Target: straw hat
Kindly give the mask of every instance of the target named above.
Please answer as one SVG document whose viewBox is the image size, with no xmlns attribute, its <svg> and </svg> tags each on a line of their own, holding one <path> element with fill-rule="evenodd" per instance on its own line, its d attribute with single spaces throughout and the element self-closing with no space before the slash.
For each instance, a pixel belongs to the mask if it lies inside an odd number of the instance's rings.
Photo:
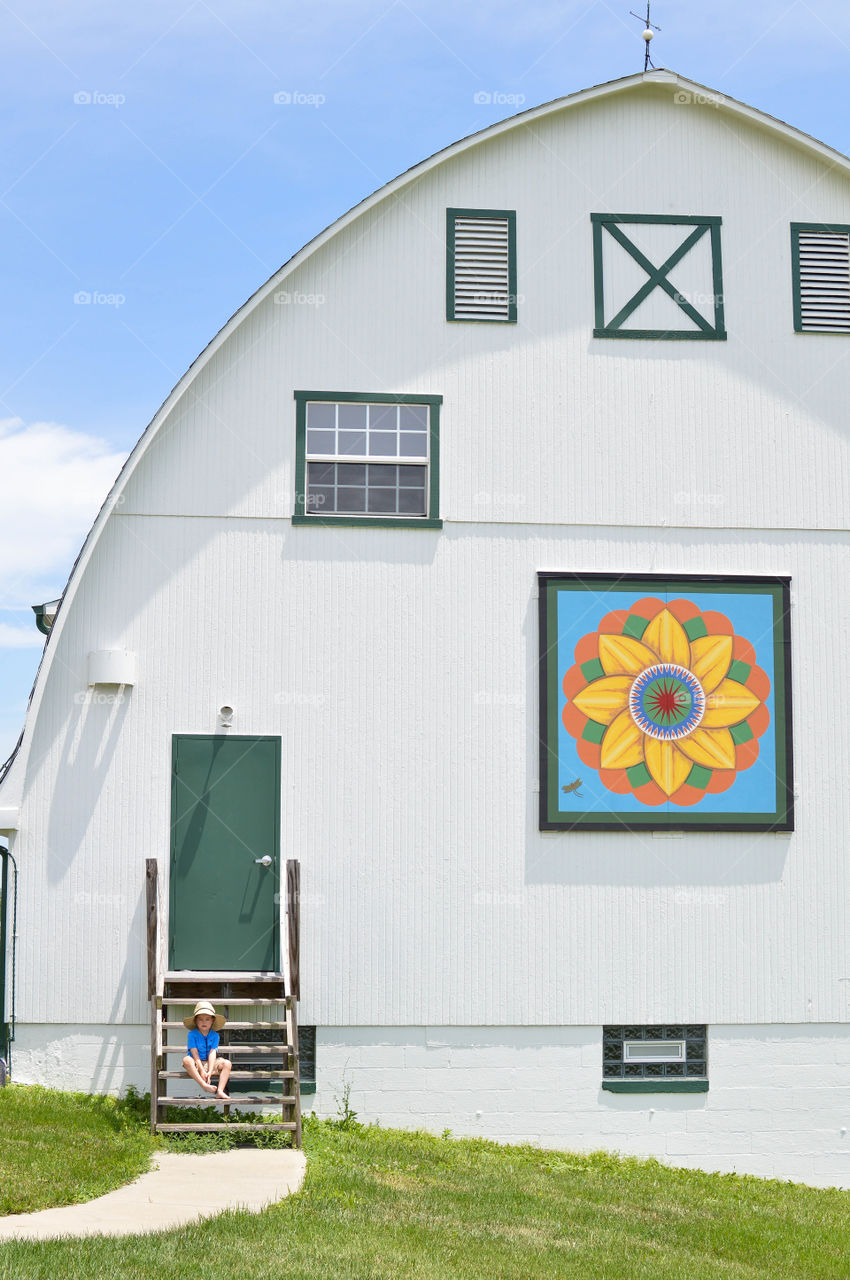
<svg viewBox="0 0 850 1280">
<path fill-rule="evenodd" d="M 206 1000 L 202 1000 L 196 1004 L 193 1015 L 187 1017 L 183 1019 L 183 1025 L 190 1030 L 195 1028 L 195 1020 L 198 1015 L 206 1014 L 213 1017 L 213 1029 L 217 1031 L 221 1030 L 226 1023 L 226 1019 L 222 1014 L 217 1014 L 214 1007 L 210 1001 Z"/>
</svg>

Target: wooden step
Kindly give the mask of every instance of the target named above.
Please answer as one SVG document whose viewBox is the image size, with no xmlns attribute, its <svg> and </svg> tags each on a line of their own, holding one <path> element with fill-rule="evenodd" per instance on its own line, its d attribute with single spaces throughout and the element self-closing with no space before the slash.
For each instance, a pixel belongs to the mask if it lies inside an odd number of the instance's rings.
<svg viewBox="0 0 850 1280">
<path fill-rule="evenodd" d="M 294 1132 L 297 1126 L 294 1122 L 246 1123 L 237 1121 L 223 1121 L 204 1123 L 157 1123 L 157 1132 L 220 1132 L 226 1130 L 230 1132 L 253 1131 L 271 1132 L 284 1130 Z"/>
<path fill-rule="evenodd" d="M 258 1055 L 294 1056 L 287 1043 L 265 1043 L 251 1044 L 245 1044 L 229 1045 L 221 1044 L 220 1048 L 222 1057 L 230 1057 L 234 1055 Z M 179 1054 L 186 1056 L 187 1052 L 186 1043 L 176 1045 L 162 1045 L 163 1054 Z"/>
<path fill-rule="evenodd" d="M 232 1070 L 229 1079 L 234 1080 L 259 1080 L 271 1079 L 275 1080 L 290 1079 L 295 1078 L 295 1071 L 282 1070 Z M 159 1070 L 158 1079 L 189 1079 L 185 1071 L 181 1070 Z"/>
<path fill-rule="evenodd" d="M 166 971 L 164 975 L 164 982 L 184 982 L 197 981 L 206 983 L 213 982 L 246 983 L 270 982 L 281 983 L 285 981 L 284 973 L 278 972 L 215 971 L 181 970 L 179 971 Z"/>
<path fill-rule="evenodd" d="M 219 1106 L 274 1105 L 279 1107 L 283 1105 L 293 1105 L 297 1099 L 276 1094 L 264 1094 L 258 1095 L 236 1094 L 227 1099 L 222 1099 L 212 1095 L 205 1095 L 201 1097 L 161 1095 L 156 1102 L 158 1106 Z"/>
<path fill-rule="evenodd" d="M 227 1025 L 229 1029 L 235 1030 L 270 1029 L 285 1029 L 287 1025 L 286 1021 L 266 1021 L 246 1022 L 228 1021 Z M 164 1030 L 179 1029 L 186 1030 L 182 1021 L 163 1020 L 161 1025 Z"/>
<path fill-rule="evenodd" d="M 218 1004 L 229 1007 L 259 1007 L 280 1006 L 286 1003 L 286 997 L 238 997 L 220 996 L 215 998 Z M 162 996 L 162 1006 L 180 1004 L 193 1005 L 208 997 L 194 995 Z"/>
</svg>

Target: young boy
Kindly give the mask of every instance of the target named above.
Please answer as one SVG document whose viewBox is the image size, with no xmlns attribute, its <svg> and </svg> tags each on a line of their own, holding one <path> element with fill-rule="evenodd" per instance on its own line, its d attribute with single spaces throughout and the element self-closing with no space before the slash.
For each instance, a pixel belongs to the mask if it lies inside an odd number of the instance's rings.
<svg viewBox="0 0 850 1280">
<path fill-rule="evenodd" d="M 216 1014 L 214 1007 L 209 1001 L 199 1001 L 195 1007 L 193 1015 L 182 1020 L 189 1031 L 187 1053 L 183 1060 L 183 1065 L 188 1074 L 206 1092 L 215 1094 L 216 1099 L 229 1100 L 226 1088 L 232 1067 L 230 1061 L 217 1056 L 219 1041 L 218 1031 L 226 1024 L 225 1016 Z M 210 1082 L 213 1075 L 219 1075 L 218 1088 Z"/>
</svg>

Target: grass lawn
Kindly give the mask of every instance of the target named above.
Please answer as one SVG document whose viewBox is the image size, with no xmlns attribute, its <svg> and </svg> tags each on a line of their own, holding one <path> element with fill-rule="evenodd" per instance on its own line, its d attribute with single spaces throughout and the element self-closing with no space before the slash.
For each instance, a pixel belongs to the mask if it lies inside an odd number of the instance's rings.
<svg viewBox="0 0 850 1280">
<path fill-rule="evenodd" d="M 154 1140 L 139 1122 L 133 1108 L 113 1098 L 49 1090 L 36 1086 L 10 1085 L 0 1091 L 0 1216 L 90 1200 L 130 1181 L 148 1169 Z"/>
<path fill-rule="evenodd" d="M 798 1185 L 667 1169 L 661 1165 L 599 1154 L 589 1156 L 366 1127 L 308 1121 L 304 1132 L 309 1169 L 303 1191 L 258 1215 L 231 1212 L 197 1227 L 146 1237 L 0 1245 L 1 1280 L 96 1280 L 100 1278 L 181 1280 L 203 1256 L 202 1271 L 243 1280 L 551 1280 L 759 1280 L 843 1280 L 850 1275 L 850 1193 L 809 1189 Z"/>
</svg>

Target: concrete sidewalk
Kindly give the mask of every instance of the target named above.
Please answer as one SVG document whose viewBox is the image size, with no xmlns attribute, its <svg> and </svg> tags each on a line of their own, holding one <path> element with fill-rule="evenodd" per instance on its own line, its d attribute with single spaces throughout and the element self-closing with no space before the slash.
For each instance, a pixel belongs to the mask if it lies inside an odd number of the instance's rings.
<svg viewBox="0 0 850 1280">
<path fill-rule="evenodd" d="M 114 1236 L 162 1231 L 233 1209 L 242 1208 L 257 1212 L 301 1187 L 307 1162 L 302 1151 L 244 1149 L 210 1154 L 184 1154 L 157 1152 L 152 1170 L 126 1186 L 87 1203 L 0 1218 L 0 1240 L 80 1237 L 99 1234 Z"/>
</svg>

